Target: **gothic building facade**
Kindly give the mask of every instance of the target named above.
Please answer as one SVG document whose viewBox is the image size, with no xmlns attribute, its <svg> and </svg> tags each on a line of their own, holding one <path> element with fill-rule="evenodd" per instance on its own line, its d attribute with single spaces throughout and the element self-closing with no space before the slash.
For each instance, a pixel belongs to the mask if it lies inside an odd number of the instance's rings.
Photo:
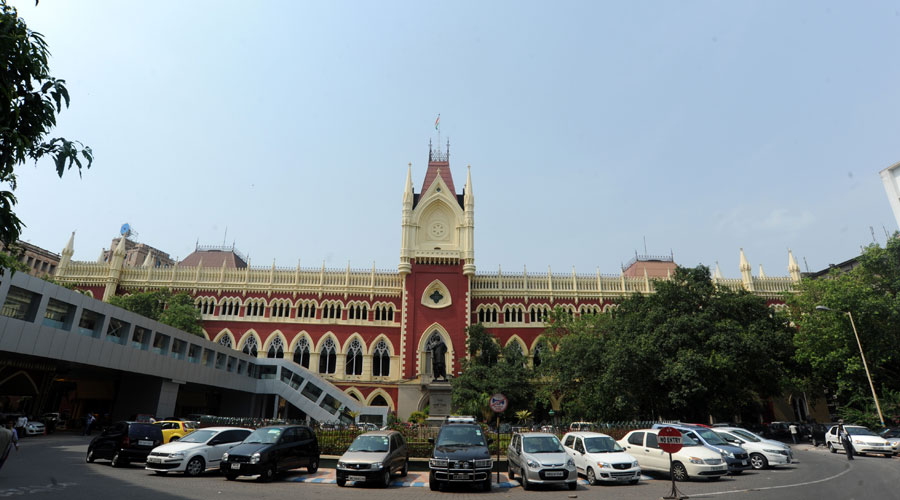
<svg viewBox="0 0 900 500">
<path fill-rule="evenodd" d="M 618 275 L 543 272 L 476 272 L 474 235 L 475 197 L 469 168 L 461 194 L 457 190 L 451 173 L 448 150 L 430 150 L 424 182 L 416 193 L 410 164 L 402 196 L 400 261 L 397 270 L 304 268 L 254 267 L 231 247 L 197 247 L 195 253 L 167 268 L 147 259 L 141 264 L 126 263 L 127 239 L 121 238 L 111 256 L 103 262 L 73 262 L 74 234 L 63 251 L 55 278 L 98 298 L 150 289 L 167 288 L 192 294 L 199 309 L 207 338 L 258 357 L 284 357 L 319 373 L 352 396 L 367 404 L 389 406 L 401 419 L 428 404 L 428 385 L 434 377 L 435 353 L 443 353 L 443 365 L 449 377 L 459 373 L 466 346 L 466 327 L 480 321 L 504 345 L 515 344 L 531 363 L 540 363 L 543 346 L 538 340 L 549 312 L 559 306 L 575 315 L 603 313 L 629 293 L 653 293 L 653 279 L 665 278 L 675 267 L 672 257 L 637 257 Z M 800 271 L 792 254 L 788 254 L 788 277 L 766 277 L 762 270 L 754 277 L 742 250 L 740 260 L 741 279 L 723 279 L 717 267 L 713 278 L 719 286 L 746 289 L 766 298 L 774 308 L 781 306 L 780 295 L 800 281 Z"/>
</svg>

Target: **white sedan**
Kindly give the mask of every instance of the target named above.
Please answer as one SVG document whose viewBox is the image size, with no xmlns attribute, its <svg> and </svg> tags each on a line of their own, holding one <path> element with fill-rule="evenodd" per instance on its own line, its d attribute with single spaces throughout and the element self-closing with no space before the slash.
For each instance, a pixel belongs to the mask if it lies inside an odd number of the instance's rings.
<svg viewBox="0 0 900 500">
<path fill-rule="evenodd" d="M 735 427 L 717 427 L 712 429 L 730 444 L 743 447 L 749 453 L 750 463 L 753 468 L 757 470 L 764 469 L 774 465 L 784 465 L 793 463 L 792 450 L 787 446 L 780 443 L 776 445 L 758 438 L 753 434 L 743 429 Z"/>
<path fill-rule="evenodd" d="M 869 453 L 882 454 L 889 457 L 893 455 L 893 448 L 890 442 L 879 436 L 870 430 L 864 427 L 855 425 L 844 425 L 844 429 L 849 432 L 853 449 L 856 454 L 865 454 Z M 826 434 L 826 445 L 832 453 L 844 450 L 838 431 L 838 426 L 832 426 Z"/>
<path fill-rule="evenodd" d="M 179 440 L 154 448 L 147 457 L 145 469 L 161 474 L 169 472 L 183 472 L 189 476 L 197 476 L 207 470 L 213 469 L 218 470 L 223 454 L 227 451 L 241 443 L 252 431 L 250 429 L 230 427 L 210 427 L 193 431 Z"/>
</svg>

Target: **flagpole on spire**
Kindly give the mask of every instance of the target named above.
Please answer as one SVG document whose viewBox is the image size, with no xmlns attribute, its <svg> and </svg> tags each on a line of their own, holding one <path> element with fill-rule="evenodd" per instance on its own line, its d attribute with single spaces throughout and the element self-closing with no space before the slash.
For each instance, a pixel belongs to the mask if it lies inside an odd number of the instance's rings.
<svg viewBox="0 0 900 500">
<path fill-rule="evenodd" d="M 440 130 L 440 122 L 439 124 L 440 118 L 440 113 L 439 113 L 435 122 L 435 128 L 438 133 L 438 138 L 437 145 L 438 143 L 438 148 L 440 148 L 441 141 Z"/>
</svg>

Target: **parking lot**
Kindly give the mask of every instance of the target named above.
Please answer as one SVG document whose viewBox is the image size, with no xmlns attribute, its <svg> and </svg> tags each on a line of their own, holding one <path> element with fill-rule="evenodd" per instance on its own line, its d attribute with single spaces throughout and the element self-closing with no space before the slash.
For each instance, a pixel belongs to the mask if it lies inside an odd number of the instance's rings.
<svg viewBox="0 0 900 500">
<path fill-rule="evenodd" d="M 333 483 L 334 469 L 323 468 L 311 475 L 298 471 L 288 473 L 272 483 L 262 484 L 250 478 L 229 482 L 214 472 L 198 478 L 188 478 L 178 475 L 159 476 L 145 471 L 139 463 L 120 469 L 111 467 L 105 460 L 90 465 L 83 461 L 89 437 L 65 434 L 24 438 L 19 453 L 14 452 L 0 473 L 0 498 L 23 496 L 28 498 L 87 499 L 125 498 L 132 500 L 168 498 L 183 499 L 309 498 L 314 499 L 362 499 L 369 500 L 434 497 L 461 498 L 488 496 L 534 498 L 595 498 L 636 499 L 659 498 L 668 493 L 671 484 L 664 476 L 647 476 L 634 486 L 587 486 L 582 480 L 576 491 L 555 488 L 526 491 L 503 475 L 491 492 L 481 492 L 462 487 L 443 492 L 431 492 L 427 487 L 427 475 L 412 471 L 406 479 L 397 478 L 388 489 L 359 486 L 339 487 Z M 850 463 L 840 454 L 831 454 L 822 448 L 800 445 L 794 449 L 799 464 L 762 471 L 748 471 L 736 477 L 728 476 L 716 482 L 693 481 L 678 484 L 679 490 L 693 498 L 717 498 L 726 497 L 831 499 L 836 498 L 900 498 L 896 485 L 900 464 L 898 458 L 864 457 Z"/>
</svg>

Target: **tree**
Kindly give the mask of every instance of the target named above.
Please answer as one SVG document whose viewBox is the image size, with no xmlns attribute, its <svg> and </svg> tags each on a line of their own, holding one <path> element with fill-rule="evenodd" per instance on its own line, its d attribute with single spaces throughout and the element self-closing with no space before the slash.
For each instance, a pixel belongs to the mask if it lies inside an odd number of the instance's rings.
<svg viewBox="0 0 900 500">
<path fill-rule="evenodd" d="M 532 417 L 532 412 L 528 410 L 520 410 L 515 413 L 516 418 L 520 424 L 524 424 L 529 421 Z"/>
<path fill-rule="evenodd" d="M 48 135 L 56 123 L 56 115 L 69 105 L 70 98 L 64 80 L 50 76 L 48 60 L 50 53 L 42 35 L 29 29 L 14 7 L 9 6 L 5 0 L 0 0 L 0 56 L 4 63 L 0 69 L 0 242 L 8 247 L 17 241 L 24 225 L 13 211 L 17 201 L 14 192 L 17 186 L 15 168 L 29 160 L 37 161 L 47 156 L 52 157 L 58 176 L 75 166 L 80 176 L 82 168 L 90 168 L 94 157 L 91 149 L 78 142 L 59 137 L 48 139 Z M 8 268 L 9 258 L 0 253 L 0 264 Z"/>
<path fill-rule="evenodd" d="M 190 296 L 185 292 L 174 294 L 167 289 L 135 293 L 124 296 L 115 296 L 110 298 L 109 303 L 116 306 L 198 336 L 203 336 L 201 317 Z"/>
<path fill-rule="evenodd" d="M 515 346 L 511 345 L 501 349 L 495 337 L 486 331 L 481 323 L 467 327 L 467 351 L 470 356 L 462 361 L 462 373 L 451 380 L 453 388 L 452 398 L 454 407 L 463 412 L 483 417 L 484 421 L 489 421 L 493 413 L 489 406 L 490 396 L 496 393 L 503 393 L 509 401 L 507 412 L 532 408 L 534 404 L 534 378 L 532 370 L 528 368 L 524 354 Z"/>
<path fill-rule="evenodd" d="M 837 398 L 837 404 L 874 414 L 874 404 L 857 343 L 848 316 L 839 312 L 819 311 L 815 307 L 821 305 L 839 311 L 848 311 L 852 314 L 873 380 L 879 395 L 900 386 L 900 241 L 895 235 L 885 246 L 869 245 L 858 259 L 859 266 L 845 273 L 835 269 L 826 277 L 818 279 L 803 279 L 797 293 L 785 296 L 798 331 L 794 339 L 798 366 L 797 383 L 806 389 L 819 392 L 823 390 Z M 892 416 L 885 412 L 886 419 Z"/>
<path fill-rule="evenodd" d="M 793 331 L 784 316 L 774 313 L 763 299 L 743 290 L 736 292 L 714 286 L 706 266 L 677 268 L 671 280 L 654 282 L 656 293 L 648 295 L 636 294 L 623 300 L 610 314 L 572 318 L 554 311 L 546 336 L 560 347 L 541 366 L 543 376 L 549 381 L 544 390 L 563 396 L 563 409 L 573 418 L 595 419 L 674 418 L 703 422 L 710 414 L 724 419 L 755 410 L 763 398 L 780 394 L 790 367 Z"/>
</svg>

